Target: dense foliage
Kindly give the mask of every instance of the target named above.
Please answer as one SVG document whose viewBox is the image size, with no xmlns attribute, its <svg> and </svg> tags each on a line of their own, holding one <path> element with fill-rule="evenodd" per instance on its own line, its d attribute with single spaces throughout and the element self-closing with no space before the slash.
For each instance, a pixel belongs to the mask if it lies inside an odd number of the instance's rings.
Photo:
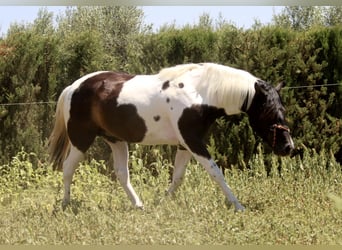
<svg viewBox="0 0 342 250">
<path fill-rule="evenodd" d="M 143 11 L 136 7 L 90 7 L 68 8 L 64 14 L 59 16 L 55 26 L 52 13 L 42 9 L 34 22 L 30 24 L 13 24 L 5 36 L 0 39 L 0 104 L 18 103 L 14 105 L 0 105 L 0 162 L 7 162 L 23 148 L 29 152 L 35 152 L 41 160 L 46 159 L 46 140 L 51 130 L 56 100 L 62 89 L 84 74 L 98 70 L 118 70 L 138 74 L 157 73 L 161 68 L 182 63 L 211 61 L 244 69 L 274 84 L 284 80 L 288 86 L 281 92 L 287 112 L 290 127 L 296 143 L 300 147 L 314 149 L 318 152 L 325 150 L 341 158 L 342 132 L 341 114 L 342 98 L 342 85 L 321 87 L 321 85 L 341 83 L 342 73 L 342 26 L 333 17 L 341 14 L 341 8 L 302 8 L 288 7 L 268 25 L 261 25 L 257 23 L 250 29 L 240 29 L 222 19 L 214 23 L 207 14 L 200 17 L 198 24 L 177 28 L 173 25 L 166 25 L 156 32 L 143 24 Z M 208 137 L 210 150 L 222 166 L 226 167 L 232 164 L 245 167 L 255 152 L 260 140 L 255 138 L 245 115 L 219 119 Z M 108 149 L 100 140 L 91 151 L 91 156 L 108 160 Z M 173 151 L 168 147 L 160 147 L 166 158 L 171 158 Z M 142 153 L 142 157 L 148 162 L 151 156 Z M 305 12 L 306 19 L 297 20 Z M 45 102 L 38 105 L 34 102 Z M 146 146 L 145 152 L 150 152 Z"/>
</svg>

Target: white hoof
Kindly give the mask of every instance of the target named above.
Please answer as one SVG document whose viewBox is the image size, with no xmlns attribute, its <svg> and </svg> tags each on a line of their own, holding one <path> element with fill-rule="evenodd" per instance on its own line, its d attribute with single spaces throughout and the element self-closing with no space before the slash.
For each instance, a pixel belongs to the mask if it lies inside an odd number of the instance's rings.
<svg viewBox="0 0 342 250">
<path fill-rule="evenodd" d="M 139 210 L 144 210 L 144 206 L 142 202 L 139 202 L 134 204 L 134 208 L 138 209 Z"/>
<path fill-rule="evenodd" d="M 234 206 L 235 204 L 235 212 L 244 212 L 245 211 L 245 207 L 243 206 L 239 203 L 235 203 Z"/>
</svg>

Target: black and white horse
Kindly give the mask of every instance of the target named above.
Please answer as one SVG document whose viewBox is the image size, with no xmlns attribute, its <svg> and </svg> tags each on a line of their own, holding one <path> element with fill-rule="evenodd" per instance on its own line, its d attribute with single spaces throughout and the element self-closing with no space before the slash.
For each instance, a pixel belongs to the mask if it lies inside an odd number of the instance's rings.
<svg viewBox="0 0 342 250">
<path fill-rule="evenodd" d="M 286 125 L 283 106 L 279 95 L 280 85 L 275 88 L 269 84 L 245 71 L 221 65 L 210 63 L 180 65 L 164 69 L 154 75 L 135 75 L 106 71 L 97 72 L 86 75 L 64 89 L 58 100 L 56 112 L 55 125 L 49 140 L 49 148 L 54 168 L 63 169 L 63 177 L 65 189 L 63 205 L 67 205 L 70 201 L 70 187 L 75 170 L 84 155 L 93 142 L 96 136 L 102 136 L 112 149 L 116 175 L 134 206 L 143 208 L 143 204 L 131 185 L 129 176 L 128 163 L 128 143 L 139 143 L 147 145 L 165 144 L 178 145 L 178 149 L 176 154 L 172 182 L 168 190 L 170 194 L 174 193 L 183 180 L 186 165 L 192 156 L 201 163 L 214 181 L 219 185 L 227 199 L 234 205 L 236 210 L 245 210 L 224 180 L 224 175 L 210 155 L 203 140 L 210 125 L 219 117 L 225 114 L 231 115 L 243 112 L 248 113 L 250 124 L 255 132 L 263 138 L 273 149 L 276 154 L 284 156 L 289 155 L 294 148 L 289 129 Z"/>
</svg>

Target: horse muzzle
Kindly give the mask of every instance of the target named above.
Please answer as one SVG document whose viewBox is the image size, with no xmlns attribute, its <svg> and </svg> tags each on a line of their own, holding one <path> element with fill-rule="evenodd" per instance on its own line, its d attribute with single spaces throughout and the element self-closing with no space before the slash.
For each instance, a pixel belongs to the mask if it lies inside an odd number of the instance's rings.
<svg viewBox="0 0 342 250">
<path fill-rule="evenodd" d="M 290 156 L 295 148 L 293 141 L 290 135 L 290 129 L 286 126 L 276 124 L 272 126 L 274 133 L 273 131 L 273 136 L 272 147 L 275 154 L 282 156 Z M 280 137 L 283 137 L 281 141 L 285 143 L 280 143 L 280 145 L 276 145 L 279 143 L 279 139 L 277 135 L 278 132 L 281 132 L 282 136 Z"/>
</svg>

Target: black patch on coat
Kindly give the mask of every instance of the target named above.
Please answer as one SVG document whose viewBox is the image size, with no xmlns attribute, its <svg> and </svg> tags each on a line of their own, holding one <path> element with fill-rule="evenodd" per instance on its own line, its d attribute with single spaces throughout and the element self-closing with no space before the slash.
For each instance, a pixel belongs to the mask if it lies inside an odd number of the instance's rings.
<svg viewBox="0 0 342 250">
<path fill-rule="evenodd" d="M 184 87 L 184 83 L 180 83 L 178 84 L 179 88 L 183 88 Z"/>
<path fill-rule="evenodd" d="M 154 116 L 153 118 L 157 123 L 160 119 L 160 116 L 158 115 Z"/>
<path fill-rule="evenodd" d="M 168 96 L 166 99 L 167 104 L 168 103 L 170 102 L 170 98 Z"/>
<path fill-rule="evenodd" d="M 136 107 L 131 104 L 118 105 L 117 99 L 125 82 L 133 78 L 135 76 L 122 73 L 108 72 L 104 72 L 89 78 L 84 81 L 74 92 L 71 99 L 70 117 L 67 124 L 68 134 L 73 145 L 77 147 L 80 151 L 85 152 L 93 142 L 96 136 L 102 136 L 112 142 L 119 140 L 130 142 L 138 142 L 142 141 L 147 130 L 144 120 L 138 115 Z"/>
<path fill-rule="evenodd" d="M 165 90 L 170 87 L 170 82 L 169 81 L 165 81 L 162 86 L 162 90 Z"/>
<path fill-rule="evenodd" d="M 241 111 L 246 112 L 248 107 L 249 97 L 248 92 L 247 94 L 241 108 Z"/>
<path fill-rule="evenodd" d="M 214 107 L 206 105 L 193 105 L 190 107 L 184 109 L 182 114 L 178 122 L 178 126 L 182 136 L 186 144 L 192 152 L 204 157 L 210 160 L 211 157 L 203 141 L 204 138 L 209 129 L 212 124 L 217 118 L 225 115 L 224 109 L 221 109 Z"/>
</svg>

